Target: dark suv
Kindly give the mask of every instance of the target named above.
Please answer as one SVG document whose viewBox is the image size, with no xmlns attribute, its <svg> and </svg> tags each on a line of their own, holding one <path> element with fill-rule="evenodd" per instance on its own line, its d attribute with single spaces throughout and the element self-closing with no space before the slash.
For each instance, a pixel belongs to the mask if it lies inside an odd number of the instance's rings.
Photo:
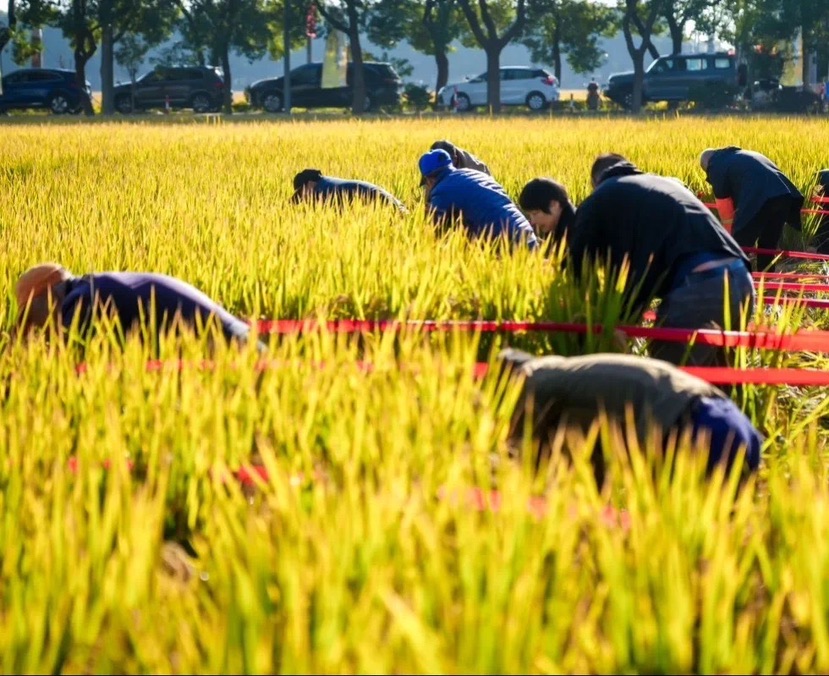
<svg viewBox="0 0 829 676">
<path fill-rule="evenodd" d="M 309 63 L 291 70 L 291 105 L 306 108 L 339 107 L 348 107 L 352 105 L 353 99 L 352 79 L 353 63 L 349 62 L 347 68 L 346 87 L 322 88 L 322 63 Z M 370 110 L 379 106 L 392 106 L 400 104 L 403 84 L 399 76 L 389 63 L 373 62 L 363 62 L 366 88 L 365 110 Z M 270 113 L 282 110 L 284 102 L 284 76 L 256 81 L 245 89 L 245 97 L 253 108 L 262 108 Z"/>
<path fill-rule="evenodd" d="M 219 110 L 222 104 L 225 90 L 225 84 L 222 70 L 216 67 L 184 66 L 160 66 L 136 79 L 134 90 L 131 83 L 118 83 L 113 90 L 116 109 L 123 114 L 128 114 L 136 110 L 144 110 L 154 108 L 192 108 L 195 113 L 203 113 Z"/>
<path fill-rule="evenodd" d="M 736 88 L 738 84 L 738 69 L 735 55 L 728 53 L 721 53 L 680 54 L 660 57 L 653 61 L 645 73 L 642 103 L 664 101 L 675 101 L 679 102 L 692 100 L 695 94 L 703 88 Z M 634 75 L 632 71 L 611 75 L 603 92 L 607 98 L 627 108 L 631 107 Z"/>
<path fill-rule="evenodd" d="M 76 113 L 81 112 L 85 101 L 91 99 L 91 85 L 87 80 L 85 89 L 77 84 L 76 72 L 72 70 L 62 69 L 28 68 L 11 72 L 2 78 L 2 95 L 0 95 L 0 113 L 13 109 L 46 109 L 55 114 Z"/>
</svg>

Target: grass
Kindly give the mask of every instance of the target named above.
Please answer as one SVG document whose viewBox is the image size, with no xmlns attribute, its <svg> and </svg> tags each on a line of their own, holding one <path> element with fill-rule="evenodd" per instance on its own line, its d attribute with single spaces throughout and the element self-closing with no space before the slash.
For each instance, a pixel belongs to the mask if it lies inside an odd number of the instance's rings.
<svg viewBox="0 0 829 676">
<path fill-rule="evenodd" d="M 766 152 L 806 191 L 824 162 L 829 130 L 820 121 L 800 120 L 490 120 L 285 122 L 169 120 L 1 125 L 0 344 L 0 670 L 6 673 L 205 673 L 226 672 L 421 673 L 803 673 L 829 670 L 829 547 L 825 392 L 815 389 L 749 387 L 744 408 L 768 438 L 761 474 L 743 487 L 703 480 L 697 455 L 679 448 L 674 482 L 647 446 L 627 458 L 613 430 L 601 429 L 614 456 L 609 488 L 598 494 L 582 454 L 570 466 L 558 459 L 539 476 L 508 459 L 505 436 L 517 389 L 492 377 L 476 382 L 471 367 L 507 343 L 542 353 L 610 349 L 609 335 L 582 344 L 568 336 L 419 335 L 352 337 L 326 334 L 270 339 L 270 358 L 284 365 L 258 372 L 254 351 L 217 349 L 214 368 L 145 370 L 150 350 L 131 340 L 123 352 L 97 337 L 83 356 L 58 345 L 13 341 L 13 283 L 19 273 L 34 263 L 55 259 L 79 274 L 93 270 L 151 270 L 183 277 L 243 317 L 481 318 L 622 321 L 617 293 L 594 280 L 578 289 L 548 261 L 523 253 L 505 257 L 452 236 L 436 240 L 424 219 L 416 159 L 438 137 L 448 138 L 484 159 L 512 196 L 533 176 L 548 175 L 565 182 L 577 203 L 589 193 L 589 165 L 597 152 L 621 151 L 645 169 L 679 177 L 695 191 L 707 188 L 696 157 L 707 146 L 735 144 Z M 345 213 L 288 207 L 292 175 L 307 166 L 380 183 L 412 208 L 405 219 L 366 205 Z M 737 363 L 827 368 L 823 356 L 740 352 Z M 758 310 L 758 324 L 827 327 L 822 311 L 779 312 Z M 206 353 L 200 341 L 160 344 L 161 357 L 197 365 Z M 264 464 L 269 476 L 254 487 L 241 485 L 231 473 L 252 462 Z M 370 374 L 357 368 L 361 358 L 377 365 Z M 544 495 L 544 513 L 527 508 Z M 489 503 L 489 489 L 499 490 L 497 509 Z"/>
</svg>

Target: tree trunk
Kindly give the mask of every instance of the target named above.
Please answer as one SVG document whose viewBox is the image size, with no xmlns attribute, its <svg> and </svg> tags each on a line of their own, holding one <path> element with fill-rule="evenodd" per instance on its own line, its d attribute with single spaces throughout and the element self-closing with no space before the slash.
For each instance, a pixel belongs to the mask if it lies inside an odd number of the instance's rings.
<svg viewBox="0 0 829 676">
<path fill-rule="evenodd" d="M 562 63 L 560 41 L 560 29 L 557 21 L 555 27 L 553 34 L 551 47 L 552 49 L 552 59 L 554 70 L 554 74 L 559 83 L 559 87 L 561 85 Z"/>
<path fill-rule="evenodd" d="M 491 114 L 500 114 L 501 106 L 500 75 L 500 56 L 501 48 L 493 41 L 489 41 L 485 47 L 487 59 L 487 71 L 488 75 L 487 90 L 487 94 L 488 106 Z"/>
<path fill-rule="evenodd" d="M 672 44 L 672 48 L 671 55 L 681 54 L 683 38 L 683 26 L 677 21 L 672 12 L 669 12 L 667 18 Z"/>
<path fill-rule="evenodd" d="M 225 114 L 233 114 L 232 104 L 233 100 L 232 85 L 232 78 L 229 55 L 229 45 L 225 44 L 221 46 L 221 61 L 225 84 L 224 93 L 224 100 L 223 105 Z"/>
<path fill-rule="evenodd" d="M 644 80 L 644 50 L 638 51 L 632 56 L 634 68 L 634 75 L 632 95 L 632 102 L 631 111 L 634 113 L 639 113 L 643 106 Z"/>
<path fill-rule="evenodd" d="M 349 41 L 353 65 L 352 77 L 353 97 L 352 111 L 356 116 L 365 111 L 366 95 L 366 91 L 363 67 L 363 58 L 358 29 L 351 23 L 351 29 L 349 33 Z"/>
<path fill-rule="evenodd" d="M 74 51 L 76 80 L 79 87 L 85 90 L 86 86 L 85 68 L 88 62 L 97 50 L 97 45 L 95 41 L 94 35 L 88 27 L 82 27 L 75 36 L 75 47 Z M 83 102 L 83 106 L 85 115 L 90 116 L 94 116 L 94 110 L 91 98 L 84 97 Z"/>
<path fill-rule="evenodd" d="M 435 46 L 435 58 L 437 69 L 437 77 L 435 93 L 436 93 L 448 83 L 449 67 L 448 57 L 444 47 L 443 51 Z"/>
<path fill-rule="evenodd" d="M 0 28 L 0 52 L 2 51 L 11 39 L 11 37 L 16 25 L 15 0 L 8 0 L 7 13 L 7 27 Z M 0 86 L 0 93 L 2 90 L 2 86 Z"/>
<path fill-rule="evenodd" d="M 102 115 L 113 115 L 115 111 L 114 100 L 114 65 L 113 42 L 113 31 L 111 23 L 106 23 L 103 27 L 101 41 L 101 67 L 102 99 Z"/>
</svg>

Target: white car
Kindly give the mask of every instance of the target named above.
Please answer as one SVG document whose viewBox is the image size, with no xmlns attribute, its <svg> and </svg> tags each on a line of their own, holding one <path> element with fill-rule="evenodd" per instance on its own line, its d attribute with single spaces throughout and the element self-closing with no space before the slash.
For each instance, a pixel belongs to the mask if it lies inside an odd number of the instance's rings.
<svg viewBox="0 0 829 676">
<path fill-rule="evenodd" d="M 560 93 L 558 80 L 545 69 L 530 67 L 510 66 L 500 68 L 500 96 L 502 105 L 525 105 L 534 111 L 544 110 L 551 102 L 559 101 Z M 455 108 L 460 112 L 470 111 L 477 106 L 487 106 L 487 81 L 488 73 L 484 72 L 480 75 L 461 82 L 449 83 L 437 93 L 438 105 L 450 109 Z"/>
</svg>

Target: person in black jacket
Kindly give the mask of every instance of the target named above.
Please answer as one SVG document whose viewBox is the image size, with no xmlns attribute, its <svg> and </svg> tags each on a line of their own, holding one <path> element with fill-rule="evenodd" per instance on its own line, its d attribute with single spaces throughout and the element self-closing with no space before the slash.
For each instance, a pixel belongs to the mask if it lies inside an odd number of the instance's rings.
<svg viewBox="0 0 829 676">
<path fill-rule="evenodd" d="M 577 279 L 581 276 L 586 263 L 603 262 L 617 275 L 626 261 L 629 265 L 625 288 L 626 300 L 633 312 L 642 313 L 653 298 L 661 299 L 657 314 L 657 323 L 665 327 L 739 329 L 742 321 L 753 313 L 755 294 L 746 256 L 740 247 L 699 199 L 676 180 L 643 172 L 620 155 L 598 156 L 590 175 L 596 190 L 578 207 L 568 247 L 570 264 Z M 704 346 L 687 347 L 683 344 L 653 341 L 650 355 L 680 365 L 687 355 L 689 364 L 706 365 L 722 362 L 723 350 Z"/>
<path fill-rule="evenodd" d="M 705 149 L 700 156 L 700 163 L 713 189 L 720 218 L 724 226 L 741 246 L 757 246 L 761 248 L 777 249 L 785 223 L 798 230 L 801 229 L 800 211 L 804 201 L 803 195 L 769 158 L 759 153 L 733 146 L 719 149 Z M 773 255 L 757 255 L 758 269 L 765 270 L 773 263 Z"/>
<path fill-rule="evenodd" d="M 570 232 L 576 217 L 576 209 L 570 200 L 566 188 L 561 184 L 549 178 L 534 178 L 524 186 L 518 200 L 519 205 L 540 237 L 546 240 L 545 246 L 549 252 L 551 248 L 557 246 Z"/>
</svg>

